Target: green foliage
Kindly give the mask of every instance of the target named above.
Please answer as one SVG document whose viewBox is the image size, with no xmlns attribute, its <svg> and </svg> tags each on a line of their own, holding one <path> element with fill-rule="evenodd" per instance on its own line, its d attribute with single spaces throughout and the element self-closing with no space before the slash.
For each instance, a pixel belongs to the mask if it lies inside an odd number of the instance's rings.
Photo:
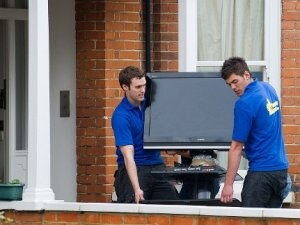
<svg viewBox="0 0 300 225">
<path fill-rule="evenodd" d="M 1 180 L 0 179 L 0 184 L 22 184 L 22 182 L 18 179 L 14 179 L 9 182 L 5 182 Z"/>
<path fill-rule="evenodd" d="M 18 179 L 14 179 L 8 183 L 12 184 L 21 184 L 21 181 Z"/>
</svg>

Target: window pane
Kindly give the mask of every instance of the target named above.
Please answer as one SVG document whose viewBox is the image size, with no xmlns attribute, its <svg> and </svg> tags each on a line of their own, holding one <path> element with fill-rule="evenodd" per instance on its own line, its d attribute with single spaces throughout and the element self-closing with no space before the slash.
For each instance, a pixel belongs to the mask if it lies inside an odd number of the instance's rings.
<svg viewBox="0 0 300 225">
<path fill-rule="evenodd" d="M 26 133 L 26 106 L 25 108 L 26 102 L 26 93 L 25 89 L 27 72 L 26 42 L 27 38 L 26 37 L 26 22 L 22 21 L 16 21 L 16 65 L 16 101 L 16 150 L 22 150 L 26 149 L 25 137 Z"/>
<path fill-rule="evenodd" d="M 6 66 L 6 51 L 7 47 L 6 32 L 6 21 L 2 20 L 0 20 L 0 71 L 1 75 L 6 74 L 7 69 Z"/>
<path fill-rule="evenodd" d="M 7 0 L 0 0 L 0 7 L 5 8 L 7 7 Z"/>
<path fill-rule="evenodd" d="M 8 0 L 0 0 L 0 7 L 5 8 L 13 8 L 28 9 L 28 0 L 15 0 L 15 2 L 14 3 Z"/>
<path fill-rule="evenodd" d="M 15 0 L 15 7 L 17 8 L 28 9 L 28 0 Z"/>
<path fill-rule="evenodd" d="M 207 66 L 203 66 L 199 67 L 198 65 L 197 70 L 197 72 L 220 72 L 221 68 L 222 67 L 216 66 L 211 67 Z"/>
<path fill-rule="evenodd" d="M 198 17 L 197 21 L 198 37 L 198 61 L 221 61 L 231 56 L 241 56 L 248 60 L 255 61 L 263 60 L 264 58 L 263 52 L 264 46 L 264 0 L 198 0 Z"/>
</svg>

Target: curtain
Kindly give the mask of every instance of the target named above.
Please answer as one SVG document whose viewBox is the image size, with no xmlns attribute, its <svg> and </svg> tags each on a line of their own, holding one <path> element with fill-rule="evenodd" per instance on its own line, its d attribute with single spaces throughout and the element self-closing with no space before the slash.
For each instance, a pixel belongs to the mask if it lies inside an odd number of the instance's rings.
<svg viewBox="0 0 300 225">
<path fill-rule="evenodd" d="M 198 0 L 198 19 L 197 23 L 198 31 L 198 61 L 222 61 L 232 56 L 241 56 L 247 60 L 258 61 L 264 59 L 264 0 Z M 218 160 L 220 165 L 226 168 L 227 164 L 228 152 L 218 152 Z M 219 68 L 212 68 L 205 67 L 196 69 L 199 71 L 219 71 Z M 242 158 L 240 165 L 240 169 L 247 169 L 248 164 L 246 159 Z"/>
<path fill-rule="evenodd" d="M 221 61 L 231 56 L 239 56 L 243 57 L 247 60 L 263 60 L 264 26 L 264 0 L 198 0 L 198 61 Z"/>
</svg>

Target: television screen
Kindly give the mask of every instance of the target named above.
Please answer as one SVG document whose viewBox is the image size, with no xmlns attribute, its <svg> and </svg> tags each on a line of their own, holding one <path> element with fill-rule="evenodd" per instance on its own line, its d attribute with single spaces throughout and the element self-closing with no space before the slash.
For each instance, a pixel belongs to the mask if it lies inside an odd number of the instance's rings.
<svg viewBox="0 0 300 225">
<path fill-rule="evenodd" d="M 177 72 L 169 72 L 163 73 L 148 73 L 147 75 L 151 83 L 148 90 L 148 97 L 149 105 L 146 110 L 145 120 L 144 141 L 145 149 L 160 149 L 164 150 L 171 149 L 205 149 L 228 150 L 230 145 L 233 126 L 233 114 L 234 104 L 237 98 L 235 94 L 225 83 L 219 73 Z"/>
</svg>

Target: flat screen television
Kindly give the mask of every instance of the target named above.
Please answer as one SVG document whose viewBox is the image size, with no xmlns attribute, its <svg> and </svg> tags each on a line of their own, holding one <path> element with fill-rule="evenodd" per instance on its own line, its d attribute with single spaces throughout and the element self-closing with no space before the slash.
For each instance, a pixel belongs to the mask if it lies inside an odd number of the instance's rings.
<svg viewBox="0 0 300 225">
<path fill-rule="evenodd" d="M 146 74 L 151 82 L 147 91 L 149 104 L 146 110 L 144 132 L 144 145 L 145 149 L 159 149 L 163 150 L 184 149 L 204 149 L 229 150 L 233 126 L 233 114 L 234 104 L 237 98 L 234 92 L 225 83 L 219 73 L 181 72 L 156 72 Z"/>
</svg>

